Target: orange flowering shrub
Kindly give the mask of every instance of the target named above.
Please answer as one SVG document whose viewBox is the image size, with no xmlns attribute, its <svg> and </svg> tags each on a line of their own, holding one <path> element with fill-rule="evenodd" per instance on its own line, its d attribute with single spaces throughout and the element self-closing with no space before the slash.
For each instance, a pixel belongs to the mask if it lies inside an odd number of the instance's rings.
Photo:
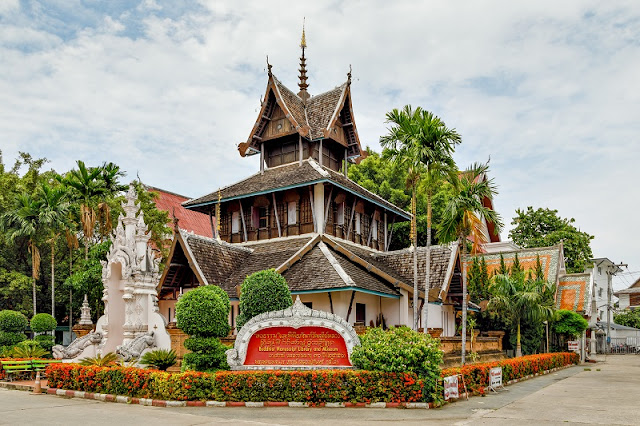
<svg viewBox="0 0 640 426">
<path fill-rule="evenodd" d="M 451 376 L 457 374 L 462 374 L 468 390 L 473 393 L 484 394 L 485 388 L 489 386 L 489 377 L 490 369 L 498 366 L 502 367 L 502 371 L 503 383 L 530 375 L 543 372 L 551 369 L 579 363 L 579 354 L 564 352 L 560 353 L 537 354 L 491 362 L 466 365 L 462 367 L 455 367 L 443 369 L 441 373 L 441 377 Z M 459 381 L 459 392 L 464 392 L 463 382 Z"/>
<path fill-rule="evenodd" d="M 288 371 L 224 371 L 213 373 L 192 372 L 172 373 L 135 368 L 82 366 L 75 364 L 55 364 L 48 367 L 48 385 L 53 388 L 169 400 L 265 401 L 300 401 L 315 404 L 326 402 L 426 402 L 431 399 L 432 389 L 414 373 L 401 373 L 370 371 L 336 370 Z"/>
</svg>

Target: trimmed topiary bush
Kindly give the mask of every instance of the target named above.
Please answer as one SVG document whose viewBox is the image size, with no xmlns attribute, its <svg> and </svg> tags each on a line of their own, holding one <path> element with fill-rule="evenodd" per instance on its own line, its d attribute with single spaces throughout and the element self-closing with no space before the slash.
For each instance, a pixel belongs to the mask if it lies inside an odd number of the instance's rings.
<svg viewBox="0 0 640 426">
<path fill-rule="evenodd" d="M 184 294 L 176 304 L 176 312 L 177 326 L 190 336 L 184 343 L 185 348 L 193 352 L 184 355 L 183 361 L 186 369 L 194 369 L 200 371 L 214 371 L 228 368 L 225 351 L 229 348 L 221 343 L 218 338 L 227 336 L 230 330 L 228 319 L 230 308 L 230 302 L 227 293 L 219 287 L 209 285 L 199 287 Z"/>
<path fill-rule="evenodd" d="M 15 333 L 23 333 L 28 325 L 28 321 L 26 317 L 21 313 L 16 311 L 10 310 L 4 310 L 0 312 L 0 331 Z"/>
<path fill-rule="evenodd" d="M 436 383 L 440 376 L 440 367 L 443 357 L 439 341 L 428 334 L 416 332 L 405 326 L 400 327 L 392 327 L 385 331 L 380 328 L 374 328 L 367 331 L 364 335 L 360 337 L 361 345 L 354 348 L 350 358 L 356 368 L 364 370 L 394 372 L 401 373 L 408 372 L 415 373 L 426 381 L 428 388 L 435 388 Z"/>
<path fill-rule="evenodd" d="M 280 310 L 288 308 L 293 304 L 290 292 L 285 278 L 273 269 L 259 271 L 248 276 L 242 283 L 239 307 L 240 313 L 237 318 L 238 327 L 242 327 L 246 322 L 255 316 L 265 312 Z"/>
<path fill-rule="evenodd" d="M 588 321 L 579 314 L 573 311 L 560 309 L 555 312 L 551 325 L 552 331 L 558 334 L 564 335 L 568 337 L 579 337 L 589 326 Z"/>
<path fill-rule="evenodd" d="M 51 335 L 47 334 L 42 334 L 41 335 L 37 335 L 33 338 L 42 348 L 48 352 L 52 352 L 52 348 L 55 344 L 55 337 Z"/>
<path fill-rule="evenodd" d="M 9 347 L 13 346 L 27 339 L 27 337 L 24 332 L 28 325 L 28 320 L 22 313 L 10 310 L 0 311 L 0 347 L 6 346 Z"/>
<path fill-rule="evenodd" d="M 45 313 L 42 313 L 34 315 L 30 322 L 31 330 L 35 333 L 42 333 L 56 330 L 57 322 L 53 316 L 49 314 Z"/>
<path fill-rule="evenodd" d="M 199 287 L 186 293 L 180 298 L 176 304 L 176 314 L 177 326 L 187 334 L 189 335 L 205 337 L 224 337 L 228 335 L 230 328 L 228 321 L 228 317 L 230 310 L 230 304 L 228 296 L 220 287 L 209 285 Z"/>
</svg>

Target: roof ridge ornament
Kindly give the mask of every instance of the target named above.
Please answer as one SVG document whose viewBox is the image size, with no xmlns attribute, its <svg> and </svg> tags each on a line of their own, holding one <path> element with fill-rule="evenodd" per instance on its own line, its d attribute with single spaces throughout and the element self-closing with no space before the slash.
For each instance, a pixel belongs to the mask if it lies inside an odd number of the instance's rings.
<svg viewBox="0 0 640 426">
<path fill-rule="evenodd" d="M 300 74 L 299 77 L 300 81 L 298 85 L 299 85 L 300 91 L 298 95 L 303 101 L 306 105 L 307 100 L 311 97 L 307 90 L 308 86 L 307 80 L 308 78 L 306 74 L 306 66 L 305 49 L 307 46 L 306 42 L 305 29 L 305 18 L 303 18 L 303 27 L 301 41 L 300 46 L 302 50 L 302 54 L 300 58 L 300 66 L 299 70 Z"/>
<path fill-rule="evenodd" d="M 349 72 L 347 74 L 347 85 L 350 85 L 351 83 L 352 71 L 352 67 L 350 63 L 349 68 Z"/>
</svg>

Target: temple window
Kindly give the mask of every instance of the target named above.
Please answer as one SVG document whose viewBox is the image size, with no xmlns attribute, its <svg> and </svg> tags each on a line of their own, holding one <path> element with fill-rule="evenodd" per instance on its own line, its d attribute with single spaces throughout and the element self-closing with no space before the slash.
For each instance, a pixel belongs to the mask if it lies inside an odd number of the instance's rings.
<svg viewBox="0 0 640 426">
<path fill-rule="evenodd" d="M 240 231 L 240 214 L 238 211 L 234 211 L 233 213 L 232 211 L 232 233 L 239 233 Z"/>
<path fill-rule="evenodd" d="M 356 303 L 356 322 L 359 323 L 365 323 L 366 319 L 366 305 L 362 303 Z"/>
<path fill-rule="evenodd" d="M 296 201 L 292 201 L 287 204 L 287 216 L 288 220 L 287 221 L 288 225 L 295 225 L 297 222 Z"/>
<path fill-rule="evenodd" d="M 258 207 L 259 224 L 259 228 L 267 228 L 269 223 L 269 214 L 268 207 Z"/>
</svg>

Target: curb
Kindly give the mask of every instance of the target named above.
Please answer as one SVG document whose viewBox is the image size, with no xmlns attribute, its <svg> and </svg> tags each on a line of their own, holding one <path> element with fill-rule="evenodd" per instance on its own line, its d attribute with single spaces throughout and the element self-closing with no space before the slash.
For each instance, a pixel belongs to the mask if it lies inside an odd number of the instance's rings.
<svg viewBox="0 0 640 426">
<path fill-rule="evenodd" d="M 159 400 L 144 398 L 139 398 L 119 395 L 92 393 L 88 392 L 49 388 L 46 393 L 52 395 L 60 396 L 68 398 L 79 398 L 126 404 L 134 404 L 146 406 L 165 407 L 213 407 L 217 408 L 230 407 L 249 407 L 253 408 L 274 407 L 283 407 L 306 408 L 316 407 L 337 408 L 392 408 L 425 409 L 434 408 L 432 403 L 421 402 L 407 403 L 389 403 L 383 402 L 369 403 L 359 402 L 355 403 L 349 402 L 325 402 L 316 404 L 312 404 L 305 402 L 291 402 L 269 401 L 262 402 L 240 401 L 185 401 Z"/>
</svg>

